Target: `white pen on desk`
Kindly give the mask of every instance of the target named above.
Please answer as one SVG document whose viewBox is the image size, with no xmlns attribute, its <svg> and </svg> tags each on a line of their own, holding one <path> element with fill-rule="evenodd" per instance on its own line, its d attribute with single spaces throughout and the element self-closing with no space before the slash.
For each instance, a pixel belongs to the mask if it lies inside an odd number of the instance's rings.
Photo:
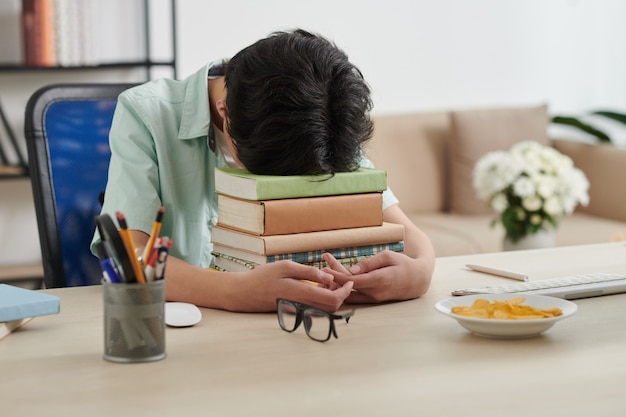
<svg viewBox="0 0 626 417">
<path fill-rule="evenodd" d="M 528 276 L 523 274 L 506 271 L 489 267 L 471 264 L 467 264 L 466 267 L 472 270 L 489 274 L 503 277 L 517 280 L 522 281 L 528 281 Z"/>
</svg>

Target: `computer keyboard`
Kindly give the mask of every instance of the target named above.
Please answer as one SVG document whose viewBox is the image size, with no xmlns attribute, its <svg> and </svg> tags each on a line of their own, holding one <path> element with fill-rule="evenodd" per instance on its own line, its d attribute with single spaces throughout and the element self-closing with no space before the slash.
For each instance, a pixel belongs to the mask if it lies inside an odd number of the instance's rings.
<svg viewBox="0 0 626 417">
<path fill-rule="evenodd" d="M 568 299 L 574 299 L 621 293 L 626 292 L 626 274 L 599 272 L 597 273 L 590 273 L 567 276 L 494 286 L 461 289 L 452 291 L 452 295 L 493 294 L 528 293 L 547 295 Z"/>
</svg>

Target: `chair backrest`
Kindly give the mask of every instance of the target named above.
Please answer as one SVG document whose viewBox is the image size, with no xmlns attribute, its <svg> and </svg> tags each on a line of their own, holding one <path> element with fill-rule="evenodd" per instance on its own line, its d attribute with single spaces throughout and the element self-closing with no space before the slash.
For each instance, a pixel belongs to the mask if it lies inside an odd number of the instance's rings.
<svg viewBox="0 0 626 417">
<path fill-rule="evenodd" d="M 50 288 L 100 284 L 101 270 L 97 258 L 91 254 L 89 247 L 95 228 L 95 218 L 101 211 L 101 200 L 107 180 L 110 155 L 108 136 L 118 95 L 135 84 L 56 84 L 40 88 L 29 98 L 25 113 L 25 132 L 34 201 L 41 247 L 45 287 Z"/>
</svg>

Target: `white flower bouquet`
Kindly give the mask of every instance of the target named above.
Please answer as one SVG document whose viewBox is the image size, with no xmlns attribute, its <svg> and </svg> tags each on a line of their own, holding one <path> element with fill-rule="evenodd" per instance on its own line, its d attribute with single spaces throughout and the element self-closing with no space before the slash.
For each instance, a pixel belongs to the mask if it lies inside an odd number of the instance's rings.
<svg viewBox="0 0 626 417">
<path fill-rule="evenodd" d="M 547 226 L 557 227 L 557 217 L 572 214 L 578 204 L 587 205 L 589 201 L 588 193 L 589 183 L 584 173 L 575 167 L 571 159 L 553 148 L 530 141 L 516 143 L 508 152 L 502 151 L 491 152 L 485 155 L 476 163 L 473 173 L 473 184 L 479 198 L 483 200 L 498 213 L 498 217 L 492 223 L 492 227 L 500 220 L 506 232 L 506 237 L 514 242 L 525 236 L 547 228 Z"/>
</svg>

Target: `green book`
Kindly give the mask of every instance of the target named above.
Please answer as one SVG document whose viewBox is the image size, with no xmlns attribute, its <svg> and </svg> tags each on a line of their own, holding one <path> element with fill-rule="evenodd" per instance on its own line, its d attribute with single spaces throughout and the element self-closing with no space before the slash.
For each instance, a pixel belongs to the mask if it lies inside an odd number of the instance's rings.
<svg viewBox="0 0 626 417">
<path fill-rule="evenodd" d="M 387 180 L 386 171 L 367 168 L 360 168 L 354 171 L 337 173 L 333 176 L 327 175 L 314 176 L 310 175 L 297 176 L 291 175 L 286 176 L 260 175 L 252 174 L 243 169 L 235 168 L 215 168 L 215 184 L 217 192 L 223 194 L 247 200 L 269 200 L 334 195 L 366 193 L 371 192 L 380 192 L 387 189 Z"/>
</svg>

